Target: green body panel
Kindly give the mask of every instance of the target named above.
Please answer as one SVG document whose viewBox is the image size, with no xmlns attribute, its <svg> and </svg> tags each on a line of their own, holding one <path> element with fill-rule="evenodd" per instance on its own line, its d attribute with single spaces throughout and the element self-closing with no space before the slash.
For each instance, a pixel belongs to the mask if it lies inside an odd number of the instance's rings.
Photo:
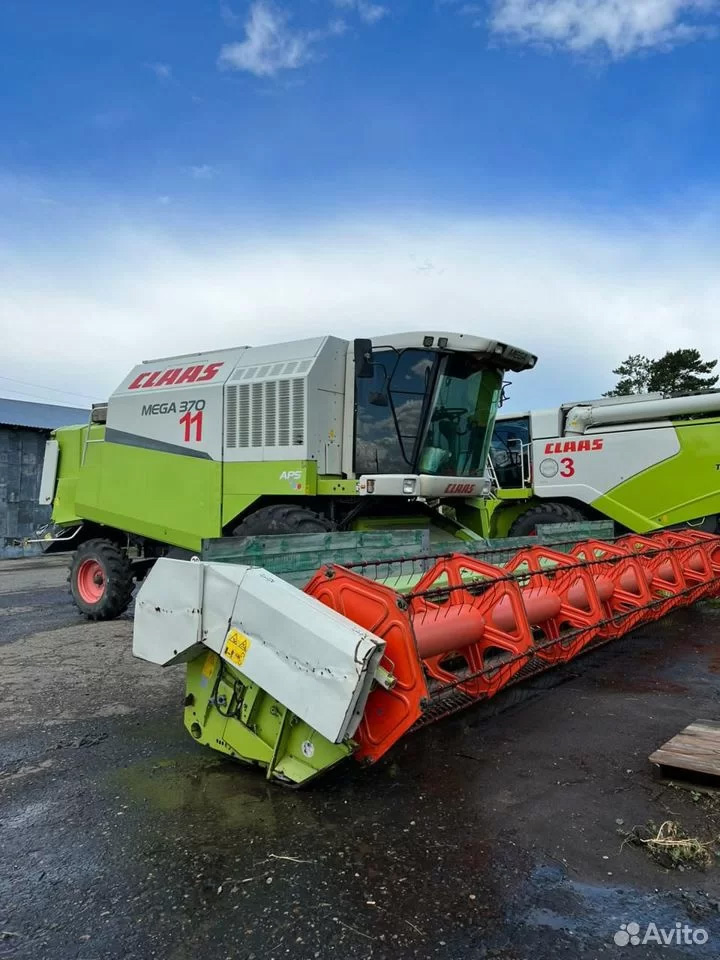
<svg viewBox="0 0 720 960">
<path fill-rule="evenodd" d="M 496 490 L 495 495 L 500 502 L 504 500 L 509 500 L 514 501 L 532 498 L 532 490 L 528 488 L 503 488 Z"/>
<path fill-rule="evenodd" d="M 333 744 L 314 730 L 213 652 L 208 650 L 187 664 L 185 726 L 197 741 L 243 762 L 265 768 L 267 779 L 276 779 L 297 784 L 305 782 L 352 754 L 354 748 L 351 742 Z"/>
<path fill-rule="evenodd" d="M 482 539 L 482 536 L 450 516 L 439 511 L 422 514 L 416 511 L 410 511 L 405 515 L 390 516 L 382 515 L 376 517 L 370 516 L 363 516 L 353 522 L 352 527 L 353 531 L 362 531 L 416 529 L 426 530 L 432 543 L 445 540 L 449 537 L 464 541 L 474 541 Z"/>
<path fill-rule="evenodd" d="M 331 476 L 325 477 L 319 476 L 317 482 L 317 494 L 323 496 L 355 496 L 357 493 L 357 481 L 354 479 L 346 479 Z"/>
<path fill-rule="evenodd" d="M 312 496 L 318 492 L 317 464 L 313 461 L 273 461 L 242 463 L 224 462 L 223 467 L 223 477 L 222 494 L 218 496 L 218 504 L 222 496 L 222 521 L 221 526 L 225 526 L 242 513 L 261 495 L 288 497 Z"/>
<path fill-rule="evenodd" d="M 221 496 L 222 465 L 210 460 L 188 457 L 106 442 L 87 446 L 85 463 L 77 480 L 76 495 L 76 511 L 82 518 L 187 549 L 200 549 L 202 538 L 219 534 L 219 507 Z"/>
<path fill-rule="evenodd" d="M 88 426 L 75 426 L 57 429 L 54 435 L 60 450 L 60 462 L 53 506 L 53 521 L 60 525 L 77 523 L 84 518 L 79 514 L 76 500 L 77 484 L 81 470 L 83 450 L 88 432 Z M 90 439 L 94 441 L 104 439 L 104 427 L 94 425 L 90 430 Z"/>
<path fill-rule="evenodd" d="M 595 509 L 639 533 L 720 514 L 720 419 L 714 418 L 708 420 L 679 422 L 675 426 L 681 449 L 677 455 L 642 472 L 617 486 L 591 504 Z"/>
<path fill-rule="evenodd" d="M 319 485 L 315 461 L 294 461 L 227 463 L 109 442 L 104 439 L 105 427 L 93 424 L 87 444 L 88 426 L 58 429 L 55 434 L 60 448 L 59 472 L 53 509 L 53 523 L 64 525 L 90 521 L 185 549 L 200 551 L 204 539 L 220 537 L 224 527 L 245 511 L 262 495 L 284 498 L 317 494 Z M 339 481 L 323 478 L 324 487 Z"/>
<path fill-rule="evenodd" d="M 106 442 L 104 426 L 92 425 L 88 438 L 88 427 L 72 427 L 57 430 L 55 434 L 60 450 L 58 478 L 53 506 L 53 522 L 62 525 L 90 521 L 189 549 L 200 549 L 203 536 L 217 536 L 220 531 L 218 509 L 221 493 L 221 465 L 209 460 L 182 456 Z"/>
<path fill-rule="evenodd" d="M 532 502 L 538 502 L 527 497 L 532 497 L 531 491 L 519 490 L 521 491 L 504 491 L 508 493 L 518 493 L 523 495 L 518 501 L 505 496 L 501 499 L 483 500 L 479 498 L 474 498 L 464 501 L 456 507 L 456 514 L 459 522 L 477 534 L 487 539 L 493 539 L 507 537 L 511 526 L 515 519 L 528 509 Z"/>
</svg>

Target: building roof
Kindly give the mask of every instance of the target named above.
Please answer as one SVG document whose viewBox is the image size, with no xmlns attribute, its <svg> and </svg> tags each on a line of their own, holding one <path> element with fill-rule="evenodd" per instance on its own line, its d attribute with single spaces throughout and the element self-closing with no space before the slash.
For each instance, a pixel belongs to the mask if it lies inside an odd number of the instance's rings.
<svg viewBox="0 0 720 960">
<path fill-rule="evenodd" d="M 88 423 L 90 410 L 86 409 L 0 398 L 0 425 L 6 425 L 46 430 L 50 430 L 58 427 Z"/>
</svg>

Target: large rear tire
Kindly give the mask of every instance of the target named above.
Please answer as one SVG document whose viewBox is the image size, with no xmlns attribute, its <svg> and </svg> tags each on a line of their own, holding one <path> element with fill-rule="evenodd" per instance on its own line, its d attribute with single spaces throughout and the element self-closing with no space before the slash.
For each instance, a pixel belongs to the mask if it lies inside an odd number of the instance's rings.
<svg viewBox="0 0 720 960">
<path fill-rule="evenodd" d="M 114 619 L 123 613 L 130 604 L 134 586 L 132 568 L 126 553 L 119 545 L 109 540 L 97 538 L 89 540 L 79 546 L 73 557 L 70 572 L 70 587 L 74 603 L 87 618 L 94 621 Z"/>
<path fill-rule="evenodd" d="M 287 503 L 273 505 L 261 508 L 241 521 L 233 531 L 233 536 L 257 536 L 330 532 L 336 529 L 336 523 L 305 507 Z"/>
<path fill-rule="evenodd" d="M 533 536 L 537 535 L 537 525 L 582 522 L 588 518 L 578 509 L 563 503 L 553 502 L 547 502 L 533 506 L 514 521 L 508 532 L 508 536 L 513 537 Z"/>
</svg>

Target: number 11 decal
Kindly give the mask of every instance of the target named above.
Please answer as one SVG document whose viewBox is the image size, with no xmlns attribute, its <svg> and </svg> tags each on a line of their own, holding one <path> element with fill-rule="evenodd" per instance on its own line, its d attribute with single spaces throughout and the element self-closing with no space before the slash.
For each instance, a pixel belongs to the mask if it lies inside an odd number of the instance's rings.
<svg viewBox="0 0 720 960">
<path fill-rule="evenodd" d="M 193 415 L 189 412 L 179 419 L 179 424 L 185 428 L 183 441 L 187 443 L 191 442 L 192 436 L 192 428 L 195 427 L 194 438 L 195 442 L 201 442 L 202 438 L 202 433 L 203 413 L 202 410 Z"/>
</svg>

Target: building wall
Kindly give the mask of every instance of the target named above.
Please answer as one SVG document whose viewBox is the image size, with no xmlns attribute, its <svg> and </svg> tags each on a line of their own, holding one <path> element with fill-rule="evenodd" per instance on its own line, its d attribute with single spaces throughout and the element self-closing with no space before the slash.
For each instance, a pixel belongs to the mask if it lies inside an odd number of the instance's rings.
<svg viewBox="0 0 720 960">
<path fill-rule="evenodd" d="M 49 435 L 48 431 L 0 425 L 0 557 L 20 556 L 38 552 L 37 545 L 24 550 L 12 541 L 24 537 L 32 537 L 36 529 L 50 519 L 50 508 L 37 504 L 44 456 L 45 442 Z"/>
</svg>

